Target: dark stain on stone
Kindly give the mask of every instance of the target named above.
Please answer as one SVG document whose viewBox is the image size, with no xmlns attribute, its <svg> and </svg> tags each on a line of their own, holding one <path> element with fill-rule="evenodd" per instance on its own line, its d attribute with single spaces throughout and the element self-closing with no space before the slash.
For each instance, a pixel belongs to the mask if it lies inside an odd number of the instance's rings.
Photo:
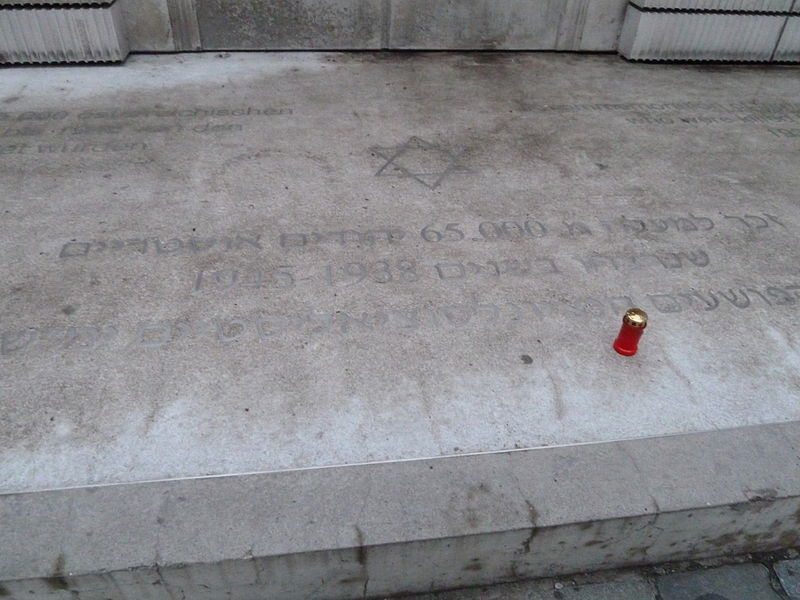
<svg viewBox="0 0 800 600">
<path fill-rule="evenodd" d="M 731 507 L 734 512 L 741 513 L 759 513 L 773 504 L 777 498 L 778 494 L 777 490 L 770 488 L 755 490 L 746 490 L 748 502 L 743 504 L 738 504 Z"/>
<path fill-rule="evenodd" d="M 471 562 L 462 569 L 465 571 L 479 571 L 483 570 L 483 566 L 479 558 L 474 558 L 469 561 Z"/>
<path fill-rule="evenodd" d="M 357 551 L 357 561 L 362 567 L 366 567 L 367 559 L 367 550 L 364 543 L 364 535 L 362 531 L 358 525 L 355 525 L 355 530 L 356 530 L 358 546 Z"/>
<path fill-rule="evenodd" d="M 788 530 L 781 533 L 778 539 L 779 545 L 784 548 L 792 547 L 797 545 L 800 540 L 800 533 L 796 530 Z"/>
<path fill-rule="evenodd" d="M 3 100 L 3 103 L 8 104 L 10 104 L 16 102 L 21 99 L 21 96 L 11 96 Z M 2 56 L 1 54 L 0 57 Z"/>
<path fill-rule="evenodd" d="M 353 576 L 348 578 L 340 579 L 338 583 L 345 584 L 363 583 L 365 579 L 363 576 Z"/>
<path fill-rule="evenodd" d="M 326 59 L 327 62 L 343 64 L 354 63 L 371 63 L 375 64 L 382 63 L 400 63 L 412 60 L 417 60 L 425 56 L 423 52 L 414 50 L 386 51 L 381 50 L 377 51 L 356 52 L 343 55 L 338 55 Z"/>
<path fill-rule="evenodd" d="M 467 491 L 467 500 L 474 500 L 478 494 L 487 494 L 491 492 L 493 488 L 490 488 L 488 483 L 482 483 L 479 485 L 475 485 L 471 486 Z"/>
<path fill-rule="evenodd" d="M 51 576 L 43 579 L 48 587 L 53 590 L 69 590 L 69 585 L 67 580 L 64 576 L 65 560 L 63 553 L 60 553 L 56 559 L 53 567 L 53 571 Z"/>
<path fill-rule="evenodd" d="M 484 482 L 477 486 L 471 486 L 467 492 L 467 496 L 469 500 L 474 500 L 478 494 L 490 494 L 491 490 L 490 486 Z"/>
<path fill-rule="evenodd" d="M 10 597 L 11 595 L 10 591 L 2 585 L 0 583 L 0 597 Z"/>
<path fill-rule="evenodd" d="M 531 356 L 526 354 L 522 354 L 520 358 L 524 364 L 529 365 L 533 363 L 533 360 Z"/>
<path fill-rule="evenodd" d="M 753 502 L 761 502 L 765 501 L 769 502 L 773 502 L 777 499 L 778 494 L 777 490 L 770 488 L 766 488 L 764 489 L 754 490 L 748 494 L 748 501 Z"/>
<path fill-rule="evenodd" d="M 72 305 L 68 305 L 63 308 L 62 308 L 61 312 L 66 315 L 71 315 L 75 313 L 76 309 Z"/>
<path fill-rule="evenodd" d="M 734 505 L 731 506 L 731 510 L 739 514 L 750 513 L 759 513 L 768 508 L 775 502 L 776 498 L 774 490 L 761 490 L 758 492 L 754 492 L 754 495 L 748 497 L 748 502 Z M 762 494 L 765 492 L 772 492 L 772 495 L 768 494 Z"/>
<path fill-rule="evenodd" d="M 735 543 L 740 535 L 744 532 L 741 530 L 735 533 L 729 533 L 721 535 L 716 538 L 709 540 L 709 543 L 715 546 L 720 548 L 728 546 Z"/>
<path fill-rule="evenodd" d="M 473 63 L 478 64 L 486 64 L 490 65 L 503 64 L 507 63 L 511 57 L 510 53 L 499 51 L 491 51 L 489 52 L 479 52 L 471 53 L 470 57 Z M 505 42 L 505 37 L 496 39 L 486 38 L 480 40 L 480 43 L 483 48 L 490 50 Z"/>
<path fill-rule="evenodd" d="M 751 534 L 745 535 L 745 539 L 747 547 L 757 547 L 763 541 L 769 540 L 773 535 L 769 533 L 761 533 L 759 534 Z"/>
<path fill-rule="evenodd" d="M 522 549 L 525 554 L 530 553 L 531 549 L 531 545 L 538 532 L 538 520 L 540 516 L 538 512 L 532 504 L 528 501 L 526 501 L 528 509 L 531 528 L 529 535 L 525 541 L 523 542 Z"/>
<path fill-rule="evenodd" d="M 578 526 L 580 530 L 584 531 L 592 528 L 593 527 L 593 523 L 588 521 L 586 522 L 580 523 Z"/>
<path fill-rule="evenodd" d="M 480 519 L 477 512 L 472 508 L 468 508 L 466 512 L 466 520 L 468 525 L 472 528 L 477 528 L 480 524 Z"/>
<path fill-rule="evenodd" d="M 593 546 L 602 544 L 604 542 L 601 540 L 592 540 L 583 545 L 586 547 L 591 547 Z"/>
</svg>

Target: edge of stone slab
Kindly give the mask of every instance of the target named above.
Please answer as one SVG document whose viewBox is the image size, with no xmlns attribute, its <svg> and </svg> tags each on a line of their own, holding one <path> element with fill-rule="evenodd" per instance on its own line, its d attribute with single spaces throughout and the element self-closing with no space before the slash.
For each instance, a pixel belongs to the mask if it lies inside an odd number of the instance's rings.
<svg viewBox="0 0 800 600">
<path fill-rule="evenodd" d="M 177 587 L 199 599 L 205 589 L 253 589 L 284 598 L 322 597 L 339 598 L 432 590 L 724 554 L 772 550 L 798 544 L 800 517 L 799 421 L 720 431 L 624 441 L 441 458 L 253 474 L 0 494 L 0 548 L 14 550 L 0 553 L 0 579 L 6 589 L 40 584 L 50 589 L 75 590 L 131 585 L 133 580 Z"/>
</svg>

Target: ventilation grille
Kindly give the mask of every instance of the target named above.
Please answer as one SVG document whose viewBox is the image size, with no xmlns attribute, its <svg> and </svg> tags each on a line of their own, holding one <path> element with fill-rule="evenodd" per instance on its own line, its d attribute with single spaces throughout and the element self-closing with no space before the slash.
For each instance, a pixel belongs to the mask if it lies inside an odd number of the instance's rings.
<svg viewBox="0 0 800 600">
<path fill-rule="evenodd" d="M 764 12 L 787 13 L 792 11 L 794 0 L 632 0 L 632 4 L 644 9 L 673 10 L 753 12 Z"/>
<path fill-rule="evenodd" d="M 69 2 L 20 2 L 16 1 L 0 3 L 0 64 L 14 64 L 102 62 L 121 62 L 127 57 L 129 49 L 119 2 L 112 2 L 89 4 L 77 4 Z"/>
<path fill-rule="evenodd" d="M 780 62 L 800 62 L 800 16 L 791 16 L 788 20 L 774 56 L 774 60 Z"/>
<path fill-rule="evenodd" d="M 797 61 L 800 57 L 800 31 L 796 23 L 800 18 L 783 14 L 727 12 L 692 12 L 668 10 L 643 10 L 631 3 L 628 7 L 619 42 L 619 52 L 628 59 L 642 61 L 709 61 L 748 62 Z M 680 2 L 670 2 L 670 4 L 685 4 Z"/>
</svg>

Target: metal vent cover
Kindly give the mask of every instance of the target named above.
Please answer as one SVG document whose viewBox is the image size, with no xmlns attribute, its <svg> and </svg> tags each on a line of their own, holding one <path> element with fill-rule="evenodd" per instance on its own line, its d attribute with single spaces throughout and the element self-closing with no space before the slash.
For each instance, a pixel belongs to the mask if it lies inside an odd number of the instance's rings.
<svg viewBox="0 0 800 600">
<path fill-rule="evenodd" d="M 108 6 L 113 4 L 115 0 L 99 0 L 82 2 L 73 0 L 52 0 L 48 1 L 32 0 L 0 0 L 0 9 L 17 7 L 40 8 L 63 7 L 61 8 L 71 7 L 82 8 Z"/>
<path fill-rule="evenodd" d="M 631 4 L 643 9 L 668 10 L 709 11 L 759 12 L 789 13 L 793 10 L 794 0 L 631 0 Z"/>
<path fill-rule="evenodd" d="M 619 53 L 630 60 L 649 61 L 718 61 L 741 62 L 770 62 L 774 60 L 787 20 L 787 15 L 758 13 L 752 14 L 713 12 L 652 11 L 642 10 L 631 4 L 628 8 L 619 41 Z M 792 52 L 788 47 L 783 60 L 791 60 Z"/>
<path fill-rule="evenodd" d="M 778 62 L 800 62 L 800 16 L 793 16 L 788 18 L 787 23 L 775 52 L 774 60 Z"/>
<path fill-rule="evenodd" d="M 123 61 L 130 53 L 121 10 L 121 3 L 117 1 L 78 4 L 61 0 L 46 2 L 23 2 L 19 0 L 6 0 L 0 4 L 0 64 L 74 63 L 87 62 L 94 63 Z"/>
</svg>

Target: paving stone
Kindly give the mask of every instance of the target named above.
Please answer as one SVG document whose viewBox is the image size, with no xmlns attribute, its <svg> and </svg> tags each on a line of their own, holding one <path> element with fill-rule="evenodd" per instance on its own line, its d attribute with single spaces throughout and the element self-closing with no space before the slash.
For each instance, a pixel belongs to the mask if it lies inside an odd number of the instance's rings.
<svg viewBox="0 0 800 600">
<path fill-rule="evenodd" d="M 785 591 L 792 600 L 800 600 L 800 559 L 795 559 L 776 563 L 773 567 Z"/>
<path fill-rule="evenodd" d="M 663 576 L 657 579 L 656 586 L 663 600 L 781 600 L 779 595 L 771 587 L 768 568 L 760 564 L 743 564 L 732 566 L 726 566 L 714 569 L 685 572 Z"/>
<path fill-rule="evenodd" d="M 642 576 L 632 574 L 614 575 L 607 581 L 577 585 L 561 580 L 534 581 L 516 584 L 509 584 L 414 596 L 408 600 L 655 600 L 656 594 L 654 585 Z"/>
</svg>

